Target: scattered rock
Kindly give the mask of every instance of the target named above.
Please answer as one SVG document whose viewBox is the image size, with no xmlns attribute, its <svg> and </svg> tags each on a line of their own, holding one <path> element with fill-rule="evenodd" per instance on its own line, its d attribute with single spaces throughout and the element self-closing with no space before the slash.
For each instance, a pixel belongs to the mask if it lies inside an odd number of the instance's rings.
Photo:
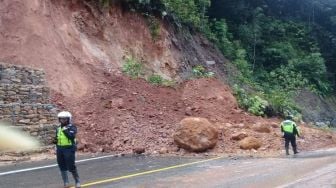
<svg viewBox="0 0 336 188">
<path fill-rule="evenodd" d="M 247 133 L 243 132 L 238 132 L 240 133 L 234 133 L 236 134 L 232 135 L 231 140 L 235 140 L 238 141 L 243 139 L 247 137 L 248 137 Z"/>
<path fill-rule="evenodd" d="M 118 99 L 113 99 L 112 102 L 112 106 L 120 109 L 124 107 L 124 100 L 121 98 L 116 98 Z"/>
<path fill-rule="evenodd" d="M 283 137 L 283 134 L 280 132 L 275 132 L 274 131 L 273 136 L 281 138 L 279 137 Z"/>
<path fill-rule="evenodd" d="M 180 123 L 180 127 L 177 130 L 174 135 L 174 140 L 176 144 L 180 147 L 185 149 L 189 151 L 198 152 L 206 151 L 208 149 L 213 148 L 216 144 L 218 140 L 218 132 L 208 120 L 204 118 L 190 117 L 191 118 L 187 118 L 183 119 Z"/>
<path fill-rule="evenodd" d="M 19 123 L 27 124 L 30 123 L 31 120 L 29 119 L 21 119 L 23 120 L 19 120 Z"/>
<path fill-rule="evenodd" d="M 87 111 L 83 114 L 88 115 L 92 115 L 93 113 L 93 111 Z"/>
<path fill-rule="evenodd" d="M 332 142 L 335 143 L 336 143 L 336 136 L 333 136 L 332 138 Z"/>
<path fill-rule="evenodd" d="M 262 133 L 270 133 L 271 131 L 270 126 L 265 124 L 255 124 L 257 125 L 253 125 L 252 128 L 254 131 Z"/>
<path fill-rule="evenodd" d="M 137 154 L 141 154 L 145 152 L 145 148 L 143 147 L 135 147 L 137 148 L 133 148 L 133 153 Z"/>
<path fill-rule="evenodd" d="M 225 127 L 228 128 L 230 128 L 235 127 L 230 123 L 225 123 Z"/>
<path fill-rule="evenodd" d="M 33 132 L 32 131 L 31 136 L 35 136 L 35 138 L 38 134 L 38 132 Z"/>
<path fill-rule="evenodd" d="M 279 128 L 281 126 L 277 123 L 275 122 L 271 122 L 273 123 L 270 123 L 270 126 L 273 128 Z"/>
<path fill-rule="evenodd" d="M 243 123 L 240 123 L 238 124 L 233 125 L 234 128 L 241 128 L 239 129 L 246 128 L 250 128 Z"/>
<path fill-rule="evenodd" d="M 173 152 L 177 152 L 181 149 L 178 147 L 173 147 L 169 150 Z"/>
<path fill-rule="evenodd" d="M 315 122 L 315 125 L 320 128 L 325 128 L 329 127 L 327 122 Z"/>
<path fill-rule="evenodd" d="M 104 108 L 111 109 L 112 107 L 112 101 L 105 101 L 103 105 Z"/>
<path fill-rule="evenodd" d="M 83 151 L 85 149 L 85 145 L 81 143 L 79 143 L 77 144 L 77 148 L 79 151 Z"/>
<path fill-rule="evenodd" d="M 166 147 L 162 147 L 164 148 L 161 148 L 159 152 L 160 154 L 164 154 L 168 153 L 168 149 Z"/>
<path fill-rule="evenodd" d="M 187 107 L 185 110 L 185 114 L 189 116 L 193 115 L 192 114 L 192 108 L 191 107 Z"/>
<path fill-rule="evenodd" d="M 207 66 L 208 65 L 213 65 L 217 63 L 214 61 L 206 61 Z"/>
<path fill-rule="evenodd" d="M 42 119 L 38 122 L 41 124 L 45 124 L 49 121 L 46 119 Z"/>
<path fill-rule="evenodd" d="M 245 150 L 256 149 L 260 148 L 262 144 L 260 140 L 256 138 L 252 137 L 247 137 L 245 138 L 239 142 L 239 144 L 240 148 Z"/>
<path fill-rule="evenodd" d="M 328 139 L 332 139 L 333 138 L 332 135 L 326 135 L 327 140 Z"/>
</svg>

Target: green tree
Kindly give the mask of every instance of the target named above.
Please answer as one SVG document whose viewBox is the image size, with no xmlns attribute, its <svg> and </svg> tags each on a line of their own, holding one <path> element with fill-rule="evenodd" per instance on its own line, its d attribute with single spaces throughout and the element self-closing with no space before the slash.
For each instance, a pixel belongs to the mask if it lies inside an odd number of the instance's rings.
<svg viewBox="0 0 336 188">
<path fill-rule="evenodd" d="M 290 64 L 292 64 L 297 72 L 299 72 L 313 84 L 317 87 L 315 88 L 319 90 L 323 93 L 327 93 L 330 89 L 330 86 L 327 80 L 327 74 L 326 67 L 324 61 L 324 59 L 322 58 L 320 53 L 313 53 L 299 59 L 294 59 L 290 61 Z"/>
<path fill-rule="evenodd" d="M 203 19 L 205 19 L 205 15 L 207 10 L 210 5 L 210 0 L 162 0 L 168 11 L 174 14 L 184 23 L 192 25 L 196 27 L 201 28 L 202 27 Z"/>
</svg>

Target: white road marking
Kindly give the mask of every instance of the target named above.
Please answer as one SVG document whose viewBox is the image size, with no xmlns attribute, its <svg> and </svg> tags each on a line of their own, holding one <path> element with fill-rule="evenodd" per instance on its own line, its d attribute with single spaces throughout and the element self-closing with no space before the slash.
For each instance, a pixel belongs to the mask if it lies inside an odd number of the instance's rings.
<svg viewBox="0 0 336 188">
<path fill-rule="evenodd" d="M 14 174 L 22 172 L 32 171 L 36 170 L 50 168 L 55 167 L 58 165 L 56 164 L 51 164 L 53 165 L 49 165 L 37 167 L 28 168 L 16 170 L 4 172 L 1 172 L 0 175 L 1 176 L 12 174 Z M 89 161 L 101 159 L 105 158 L 114 157 L 117 155 L 107 155 L 105 156 L 97 157 L 86 159 L 76 161 L 76 163 L 79 163 Z"/>
</svg>

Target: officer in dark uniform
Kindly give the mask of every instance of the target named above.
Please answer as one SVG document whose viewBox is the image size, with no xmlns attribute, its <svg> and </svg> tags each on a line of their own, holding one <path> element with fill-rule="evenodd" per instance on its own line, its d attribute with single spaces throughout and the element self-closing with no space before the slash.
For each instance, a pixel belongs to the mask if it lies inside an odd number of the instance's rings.
<svg viewBox="0 0 336 188">
<path fill-rule="evenodd" d="M 71 113 L 70 113 L 66 111 L 63 111 L 58 114 L 58 119 L 60 123 L 60 125 L 57 129 L 56 134 L 55 145 L 56 143 L 57 162 L 60 170 L 64 185 L 64 187 L 69 187 L 69 181 L 67 173 L 67 170 L 71 172 L 75 181 L 75 186 L 76 188 L 80 187 L 80 182 L 78 172 L 75 163 L 76 141 L 75 137 L 77 132 L 77 130 L 76 126 L 71 123 L 71 119 L 72 117 Z"/>
<path fill-rule="evenodd" d="M 293 117 L 291 116 L 287 116 L 285 120 L 281 123 L 281 131 L 283 132 L 285 140 L 285 145 L 286 155 L 289 155 L 289 142 L 291 143 L 294 154 L 300 153 L 297 151 L 296 136 L 300 137 L 300 134 L 298 130 L 297 126 L 293 120 L 292 122 Z"/>
</svg>

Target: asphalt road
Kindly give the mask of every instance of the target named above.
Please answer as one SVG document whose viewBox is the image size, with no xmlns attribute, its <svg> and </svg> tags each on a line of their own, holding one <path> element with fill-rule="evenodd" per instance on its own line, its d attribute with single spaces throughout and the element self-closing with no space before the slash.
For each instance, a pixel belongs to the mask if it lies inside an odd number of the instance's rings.
<svg viewBox="0 0 336 188">
<path fill-rule="evenodd" d="M 127 187 L 142 188 L 157 187 L 161 188 L 176 187 L 191 187 L 195 188 L 214 187 L 223 187 L 227 188 L 244 187 L 252 188 L 271 187 L 302 187 L 306 188 L 327 187 L 336 188 L 336 149 L 327 150 L 307 153 L 301 153 L 295 156 L 275 158 L 260 159 L 231 159 L 219 157 L 206 159 L 194 158 L 162 157 L 148 157 L 144 156 L 132 157 L 117 157 L 109 156 L 98 159 L 92 159 L 81 161 L 77 163 L 83 187 L 102 187 L 106 188 Z M 14 165 L 0 166 L 0 187 L 9 188 L 23 187 L 27 188 L 54 187 L 63 187 L 57 166 L 54 165 L 54 161 L 40 161 L 42 162 L 26 163 Z M 31 167 L 36 169 L 29 170 Z"/>
</svg>

